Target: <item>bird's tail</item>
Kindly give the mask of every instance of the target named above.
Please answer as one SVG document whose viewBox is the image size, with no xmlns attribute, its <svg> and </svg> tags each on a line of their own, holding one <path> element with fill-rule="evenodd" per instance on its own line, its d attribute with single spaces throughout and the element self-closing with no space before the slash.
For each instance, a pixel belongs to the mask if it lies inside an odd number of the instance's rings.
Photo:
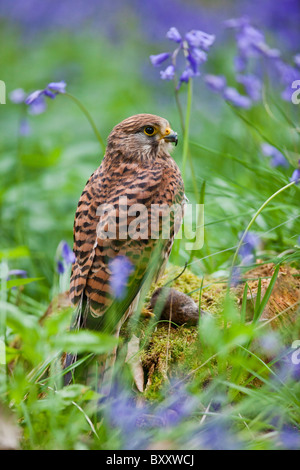
<svg viewBox="0 0 300 470">
<path fill-rule="evenodd" d="M 63 370 L 67 369 L 73 365 L 77 360 L 77 354 L 66 353 L 64 356 L 63 361 Z M 74 378 L 74 374 L 72 369 L 71 369 L 65 373 L 64 376 L 64 384 L 65 386 L 70 384 Z"/>
</svg>

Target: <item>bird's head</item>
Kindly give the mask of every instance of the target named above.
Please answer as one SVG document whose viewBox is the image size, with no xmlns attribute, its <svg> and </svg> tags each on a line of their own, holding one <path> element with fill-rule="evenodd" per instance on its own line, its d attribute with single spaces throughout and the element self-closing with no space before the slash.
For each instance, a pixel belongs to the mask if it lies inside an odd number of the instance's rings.
<svg viewBox="0 0 300 470">
<path fill-rule="evenodd" d="M 110 153 L 114 153 L 121 152 L 123 157 L 127 157 L 132 160 L 140 158 L 144 160 L 151 158 L 155 158 L 160 155 L 168 155 L 173 142 L 176 146 L 178 140 L 177 133 L 172 130 L 168 121 L 161 117 L 150 114 L 138 114 L 128 118 L 116 125 L 109 136 L 107 150 Z"/>
</svg>

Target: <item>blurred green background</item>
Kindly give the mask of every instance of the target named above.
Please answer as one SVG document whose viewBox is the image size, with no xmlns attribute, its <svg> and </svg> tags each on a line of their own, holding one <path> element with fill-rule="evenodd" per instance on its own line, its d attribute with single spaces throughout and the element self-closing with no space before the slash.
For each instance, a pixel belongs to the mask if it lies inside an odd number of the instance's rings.
<svg viewBox="0 0 300 470">
<path fill-rule="evenodd" d="M 30 277 L 44 277 L 44 281 L 27 286 L 28 291 L 40 300 L 49 301 L 55 270 L 55 255 L 57 247 L 63 239 L 72 245 L 72 227 L 77 203 L 87 179 L 101 162 L 102 152 L 88 122 L 75 104 L 62 94 L 54 100 L 47 99 L 47 111 L 37 116 L 29 114 L 25 105 L 12 103 L 8 96 L 14 89 L 21 88 L 27 93 L 44 88 L 50 81 L 67 81 L 67 91 L 76 96 L 89 110 L 102 135 L 106 138 L 114 125 L 130 115 L 143 112 L 165 116 L 179 133 L 179 144 L 172 155 L 178 164 L 182 164 L 182 134 L 172 83 L 160 79 L 158 70 L 150 64 L 149 55 L 171 50 L 175 47 L 164 37 L 171 26 L 176 26 L 182 34 L 196 27 L 217 36 L 199 77 L 195 77 L 190 130 L 190 148 L 198 192 L 205 180 L 205 243 L 203 249 L 192 255 L 205 260 L 191 264 L 195 273 L 222 275 L 226 272 L 240 233 L 266 198 L 286 183 L 297 165 L 300 135 L 292 129 L 288 120 L 298 122 L 298 107 L 280 100 L 280 87 L 265 74 L 266 98 L 246 112 L 230 106 L 206 87 L 203 77 L 207 73 L 226 75 L 228 84 L 241 88 L 236 82 L 233 62 L 236 51 L 234 35 L 224 27 L 224 19 L 245 15 L 263 30 L 272 47 L 280 47 L 285 60 L 290 61 L 296 52 L 295 41 L 299 35 L 297 2 L 287 1 L 279 6 L 268 2 L 208 2 L 204 1 L 146 2 L 127 1 L 43 2 L 10 2 L 1 0 L 0 4 L 1 76 L 7 86 L 7 104 L 0 107 L 0 160 L 1 190 L 0 194 L 1 250 L 27 246 L 31 256 L 10 261 L 9 268 L 25 269 Z M 299 189 L 293 188 L 278 197 L 258 219 L 255 229 L 262 239 L 261 256 L 269 258 L 293 247 L 300 232 L 298 219 Z M 269 159 L 262 156 L 261 145 L 266 139 L 285 153 L 290 165 L 286 168 L 271 168 Z M 185 183 L 187 195 L 191 202 L 198 202 L 192 181 L 192 171 L 188 166 Z M 190 253 L 174 251 L 171 261 L 180 265 L 191 260 Z M 25 115 L 30 129 L 27 136 L 19 136 L 20 121 Z M 287 24 L 282 25 L 281 16 L 284 8 L 292 8 Z M 182 84 L 179 95 L 184 110 L 186 101 L 186 84 Z"/>
</svg>

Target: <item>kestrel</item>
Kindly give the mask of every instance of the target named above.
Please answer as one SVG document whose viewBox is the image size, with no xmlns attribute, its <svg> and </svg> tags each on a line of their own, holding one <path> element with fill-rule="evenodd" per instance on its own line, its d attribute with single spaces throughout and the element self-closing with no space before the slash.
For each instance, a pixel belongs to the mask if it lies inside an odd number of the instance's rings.
<svg viewBox="0 0 300 470">
<path fill-rule="evenodd" d="M 171 142 L 177 144 L 177 135 L 171 128 L 167 120 L 159 116 L 148 114 L 138 114 L 126 119 L 114 127 L 109 136 L 105 155 L 101 164 L 89 179 L 79 201 L 74 224 L 74 251 L 76 258 L 72 271 L 70 287 L 71 300 L 77 307 L 77 327 L 84 328 L 115 331 L 120 321 L 125 319 L 132 310 L 146 277 L 151 261 L 155 256 L 155 266 L 152 270 L 152 277 L 157 278 L 169 256 L 175 235 L 181 223 L 184 200 L 184 185 L 179 168 L 170 155 Z M 174 204 L 181 207 L 178 224 L 171 213 L 170 238 L 161 240 L 151 234 L 151 209 L 154 204 L 170 208 Z M 126 257 L 134 268 L 128 281 L 126 298 L 121 301 L 116 301 L 111 288 L 111 262 L 118 257 Z M 139 220 L 139 231 L 132 238 L 128 230 L 135 218 L 130 211 L 136 207 L 147 207 L 146 216 Z M 115 219 L 116 233 L 109 233 Z M 123 210 L 122 204 L 127 201 L 127 215 Z M 160 236 L 162 227 L 161 222 L 158 231 Z"/>
</svg>

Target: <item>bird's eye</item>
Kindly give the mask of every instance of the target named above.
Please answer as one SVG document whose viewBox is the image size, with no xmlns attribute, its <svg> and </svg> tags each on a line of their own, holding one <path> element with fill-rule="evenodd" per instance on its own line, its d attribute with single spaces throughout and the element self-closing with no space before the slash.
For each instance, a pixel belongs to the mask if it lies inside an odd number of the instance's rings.
<svg viewBox="0 0 300 470">
<path fill-rule="evenodd" d="M 144 133 L 149 136 L 153 136 L 157 132 L 155 128 L 151 126 L 146 126 L 144 129 Z"/>
</svg>

